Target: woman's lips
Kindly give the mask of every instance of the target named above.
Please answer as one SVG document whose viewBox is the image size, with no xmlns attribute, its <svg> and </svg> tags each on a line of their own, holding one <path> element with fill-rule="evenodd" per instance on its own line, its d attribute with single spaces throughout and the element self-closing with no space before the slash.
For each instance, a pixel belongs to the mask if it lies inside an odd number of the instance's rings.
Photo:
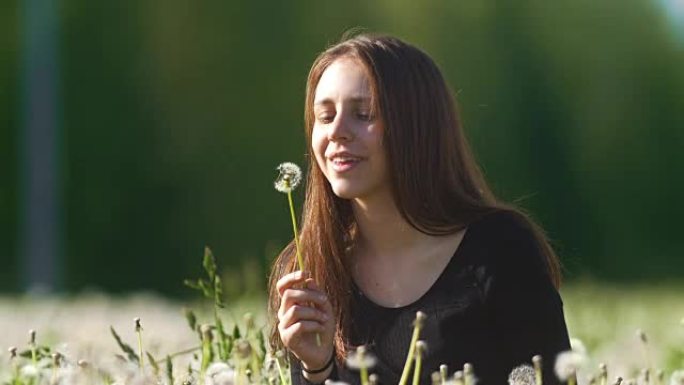
<svg viewBox="0 0 684 385">
<path fill-rule="evenodd" d="M 332 168 L 335 172 L 341 173 L 346 172 L 354 168 L 354 167 L 363 160 L 360 158 L 349 158 L 345 157 L 343 158 L 339 158 L 334 158 L 330 160 Z"/>
</svg>

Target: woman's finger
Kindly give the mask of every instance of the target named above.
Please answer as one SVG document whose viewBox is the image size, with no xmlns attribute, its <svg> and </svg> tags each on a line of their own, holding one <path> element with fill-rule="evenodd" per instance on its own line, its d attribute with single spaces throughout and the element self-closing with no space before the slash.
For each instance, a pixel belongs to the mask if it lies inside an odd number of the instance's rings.
<svg viewBox="0 0 684 385">
<path fill-rule="evenodd" d="M 276 283 L 276 287 L 279 294 L 282 297 L 284 291 L 288 288 L 293 286 L 294 284 L 302 282 L 306 280 L 309 274 L 307 272 L 299 271 L 294 271 L 296 272 L 289 273 L 280 278 Z"/>
<path fill-rule="evenodd" d="M 281 298 L 281 302 L 278 314 L 281 315 L 285 312 L 292 306 L 296 304 L 310 306 L 323 307 L 327 299 L 324 293 L 309 289 L 294 289 L 290 288 L 285 290 Z"/>
<path fill-rule="evenodd" d="M 322 302 L 316 304 L 319 305 L 319 309 L 328 315 L 332 316 L 333 311 L 331 303 L 312 278 L 305 279 L 305 287 L 315 292 L 319 292 L 323 294 Z"/>
<path fill-rule="evenodd" d="M 300 321 L 293 324 L 288 327 L 279 326 L 279 330 L 281 338 L 286 346 L 287 346 L 291 349 L 300 342 L 306 333 L 320 333 L 324 332 L 324 327 L 321 323 L 314 321 Z"/>
<path fill-rule="evenodd" d="M 295 305 L 286 310 L 279 319 L 280 324 L 285 328 L 289 327 L 297 322 L 306 321 L 316 321 L 322 324 L 329 320 L 329 316 L 319 310 L 305 306 Z"/>
</svg>

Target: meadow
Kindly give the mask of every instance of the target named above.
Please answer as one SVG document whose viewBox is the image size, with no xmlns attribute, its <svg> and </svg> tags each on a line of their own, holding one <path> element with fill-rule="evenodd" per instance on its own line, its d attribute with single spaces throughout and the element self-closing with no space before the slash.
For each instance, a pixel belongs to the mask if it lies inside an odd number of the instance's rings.
<svg viewBox="0 0 684 385">
<path fill-rule="evenodd" d="M 231 369 L 242 367 L 245 382 L 251 379 L 257 382 L 258 375 L 249 372 L 255 360 L 259 360 L 259 371 L 271 370 L 272 378 L 258 379 L 263 383 L 276 383 L 280 380 L 271 354 L 261 354 L 259 333 L 266 330 L 266 297 L 257 296 L 232 301 L 224 307 L 213 306 L 214 301 L 206 300 L 184 303 L 148 293 L 115 296 L 94 292 L 85 292 L 75 296 L 53 296 L 29 295 L 0 298 L 0 382 L 9 384 L 68 383 L 75 380 L 74 371 L 84 371 L 86 367 L 97 368 L 110 377 L 90 377 L 85 383 L 169 383 L 167 369 L 171 369 L 175 383 L 239 383 L 236 376 L 226 382 L 206 377 L 208 372 L 227 369 L 210 365 L 212 361 L 220 361 L 219 330 L 213 328 L 214 337 L 207 340 L 217 345 L 209 358 L 203 349 L 202 324 L 215 324 L 216 314 L 221 319 L 223 331 L 235 348 L 230 350 Z M 615 383 L 616 376 L 621 376 L 626 384 L 663 384 L 680 385 L 680 378 L 671 374 L 684 367 L 684 288 L 679 284 L 645 285 L 620 285 L 591 282 L 571 282 L 561 289 L 570 337 L 580 340 L 586 349 L 588 359 L 576 373 L 580 384 L 591 383 L 590 377 L 599 375 L 599 364 L 604 363 L 608 370 L 608 383 Z M 59 368 L 71 368 L 71 374 L 51 371 L 56 357 L 46 354 L 42 361 L 39 356 L 35 367 L 42 367 L 42 377 L 30 377 L 34 374 L 21 366 L 30 366 L 31 356 L 12 358 L 11 346 L 18 347 L 17 352 L 30 352 L 29 330 L 35 330 L 35 347 L 45 346 L 60 354 Z M 139 363 L 120 348 L 112 334 L 110 326 L 117 332 L 122 342 L 136 354 L 141 346 L 149 353 L 143 356 L 144 369 L 140 371 Z M 182 353 L 172 357 L 172 368 L 166 368 L 166 356 L 176 352 Z M 241 340 L 249 350 L 239 359 Z M 651 367 L 650 379 L 645 379 L 642 369 Z M 188 309 L 194 309 L 195 323 L 188 319 Z M 220 284 L 218 293 L 211 291 L 204 293 L 210 298 L 220 293 Z M 136 331 L 135 318 L 140 322 L 140 334 Z M 149 364 L 152 359 L 158 361 L 158 369 Z M 662 369 L 662 377 L 658 380 L 657 371 Z M 144 371 L 145 377 L 136 376 Z"/>
</svg>

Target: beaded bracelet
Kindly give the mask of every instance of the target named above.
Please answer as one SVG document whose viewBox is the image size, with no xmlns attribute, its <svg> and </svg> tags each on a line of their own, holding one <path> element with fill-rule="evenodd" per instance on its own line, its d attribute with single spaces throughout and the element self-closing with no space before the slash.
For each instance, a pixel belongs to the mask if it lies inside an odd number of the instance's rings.
<svg viewBox="0 0 684 385">
<path fill-rule="evenodd" d="M 333 350 L 333 353 L 330 358 L 328 362 L 322 368 L 313 370 L 307 369 L 302 365 L 302 370 L 307 373 L 310 374 L 316 374 L 321 373 L 327 370 L 334 362 L 335 355 Z"/>
</svg>

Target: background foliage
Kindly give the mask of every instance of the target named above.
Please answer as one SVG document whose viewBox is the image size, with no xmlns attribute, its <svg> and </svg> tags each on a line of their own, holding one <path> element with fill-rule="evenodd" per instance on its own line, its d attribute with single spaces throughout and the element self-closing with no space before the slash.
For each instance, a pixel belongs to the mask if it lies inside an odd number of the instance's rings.
<svg viewBox="0 0 684 385">
<path fill-rule="evenodd" d="M 264 278 L 268 262 L 291 236 L 285 198 L 273 190 L 274 167 L 284 159 L 305 164 L 302 119 L 305 78 L 315 55 L 350 27 L 361 26 L 398 36 L 421 47 L 437 61 L 457 95 L 465 127 L 490 182 L 499 195 L 528 209 L 555 241 L 570 278 L 586 276 L 610 280 L 679 280 L 684 274 L 679 220 L 684 216 L 684 206 L 676 203 L 684 188 L 684 103 L 684 46 L 659 3 L 642 0 L 603 1 L 571 0 L 553 1 L 525 0 L 509 3 L 490 0 L 472 2 L 359 0 L 334 3 L 309 1 L 231 1 L 169 2 L 64 0 L 60 2 L 59 71 L 61 207 L 63 289 L 73 291 L 93 286 L 112 291 L 149 289 L 171 294 L 182 293 L 181 279 L 195 275 L 204 244 L 211 246 L 220 263 L 236 273 L 225 282 L 237 291 L 263 284 L 244 281 L 244 277 Z M 0 15 L 0 226 L 0 290 L 20 290 L 21 254 L 19 244 L 21 96 L 21 9 L 19 0 L 5 0 Z"/>
</svg>

